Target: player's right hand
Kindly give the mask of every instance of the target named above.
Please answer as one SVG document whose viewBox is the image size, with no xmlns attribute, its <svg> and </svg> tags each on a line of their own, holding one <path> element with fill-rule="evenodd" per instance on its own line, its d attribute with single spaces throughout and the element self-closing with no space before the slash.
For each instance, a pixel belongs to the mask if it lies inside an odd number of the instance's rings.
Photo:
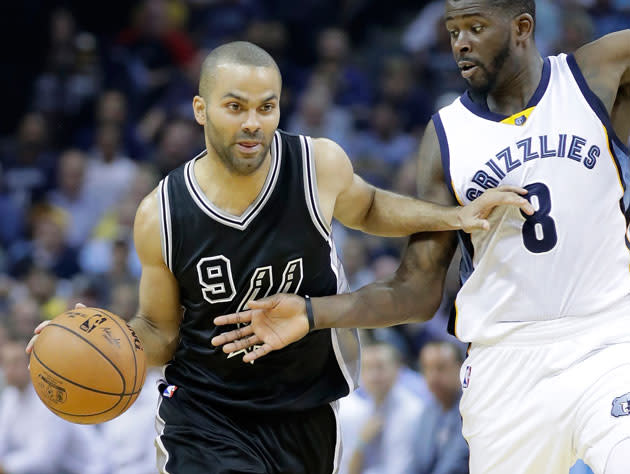
<svg viewBox="0 0 630 474">
<path fill-rule="evenodd" d="M 215 325 L 242 324 L 248 324 L 214 337 L 211 342 L 215 346 L 223 346 L 223 352 L 230 353 L 251 347 L 256 346 L 253 351 L 247 353 L 243 358 L 243 362 L 251 362 L 275 350 L 281 349 L 305 336 L 309 332 L 309 327 L 304 298 L 293 294 L 284 294 L 280 293 L 260 300 L 248 302 L 249 310 L 214 318 Z"/>
<path fill-rule="evenodd" d="M 25 350 L 27 354 L 31 354 L 35 341 L 43 329 L 49 324 L 50 324 L 51 320 L 47 320 L 40 323 L 34 330 L 34 336 L 30 340 Z M 77 303 L 74 308 L 85 308 L 86 306 L 81 303 Z"/>
</svg>

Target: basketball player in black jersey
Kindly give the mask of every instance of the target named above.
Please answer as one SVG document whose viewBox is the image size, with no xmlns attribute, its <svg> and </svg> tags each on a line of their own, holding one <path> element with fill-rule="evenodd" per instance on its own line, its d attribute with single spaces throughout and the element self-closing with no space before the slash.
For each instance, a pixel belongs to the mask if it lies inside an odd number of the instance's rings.
<svg viewBox="0 0 630 474">
<path fill-rule="evenodd" d="M 344 151 L 332 141 L 288 134 L 278 130 L 281 78 L 277 65 L 265 51 L 249 43 L 235 42 L 216 48 L 205 60 L 198 93 L 193 102 L 195 118 L 204 127 L 207 150 L 169 174 L 139 206 L 133 235 L 142 266 L 139 313 L 130 323 L 142 341 L 150 364 L 165 366 L 158 417 L 159 435 L 156 440 L 159 472 L 183 474 L 232 473 L 328 474 L 336 470 L 340 446 L 334 402 L 356 388 L 359 348 L 355 330 L 317 330 L 300 341 L 254 364 L 242 364 L 242 350 L 226 354 L 209 342 L 224 329 L 215 327 L 213 317 L 243 310 L 250 300 L 279 292 L 316 296 L 332 295 L 345 290 L 345 281 L 329 228 L 333 216 L 349 227 L 380 235 L 401 236 L 425 230 L 482 229 L 487 227 L 486 217 L 496 205 L 512 205 L 533 213 L 520 188 L 506 188 L 492 193 L 464 208 L 439 206 L 375 189 L 356 176 Z"/>
</svg>

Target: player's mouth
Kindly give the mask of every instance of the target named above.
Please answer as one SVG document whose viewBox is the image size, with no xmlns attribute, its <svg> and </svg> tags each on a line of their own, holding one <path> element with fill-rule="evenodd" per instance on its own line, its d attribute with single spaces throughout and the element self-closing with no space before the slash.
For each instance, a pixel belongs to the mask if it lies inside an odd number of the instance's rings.
<svg viewBox="0 0 630 474">
<path fill-rule="evenodd" d="M 460 72 L 463 78 L 470 78 L 475 72 L 478 68 L 478 66 L 474 63 L 470 61 L 463 60 L 458 62 L 458 66 L 460 70 Z"/>
<path fill-rule="evenodd" d="M 246 154 L 255 154 L 261 151 L 262 147 L 262 143 L 257 141 L 242 141 L 237 143 L 237 148 L 241 153 Z"/>
</svg>

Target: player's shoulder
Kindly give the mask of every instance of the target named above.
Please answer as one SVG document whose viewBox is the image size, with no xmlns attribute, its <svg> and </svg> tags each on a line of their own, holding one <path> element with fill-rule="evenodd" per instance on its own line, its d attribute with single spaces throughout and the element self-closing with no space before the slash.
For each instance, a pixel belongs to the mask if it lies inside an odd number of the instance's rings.
<svg viewBox="0 0 630 474">
<path fill-rule="evenodd" d="M 161 229 L 160 210 L 158 201 L 160 187 L 158 186 L 142 199 L 137 209 L 134 224 L 134 238 L 136 249 L 142 261 L 143 257 L 151 257 L 157 255 L 161 255 L 160 236 Z"/>
</svg>

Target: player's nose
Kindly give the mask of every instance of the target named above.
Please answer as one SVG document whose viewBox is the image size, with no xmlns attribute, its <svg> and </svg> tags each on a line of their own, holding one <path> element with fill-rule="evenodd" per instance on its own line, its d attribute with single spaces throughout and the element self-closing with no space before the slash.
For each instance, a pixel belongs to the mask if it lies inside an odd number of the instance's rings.
<svg viewBox="0 0 630 474">
<path fill-rule="evenodd" d="M 452 44 L 453 50 L 457 58 L 458 58 L 472 51 L 472 45 L 471 47 L 470 36 L 466 32 L 462 31 L 457 36 L 454 40 Z"/>
<path fill-rule="evenodd" d="M 256 109 L 250 109 L 247 114 L 246 119 L 242 125 L 242 129 L 250 133 L 253 133 L 257 131 L 261 128 L 261 125 L 258 114 Z"/>
</svg>

